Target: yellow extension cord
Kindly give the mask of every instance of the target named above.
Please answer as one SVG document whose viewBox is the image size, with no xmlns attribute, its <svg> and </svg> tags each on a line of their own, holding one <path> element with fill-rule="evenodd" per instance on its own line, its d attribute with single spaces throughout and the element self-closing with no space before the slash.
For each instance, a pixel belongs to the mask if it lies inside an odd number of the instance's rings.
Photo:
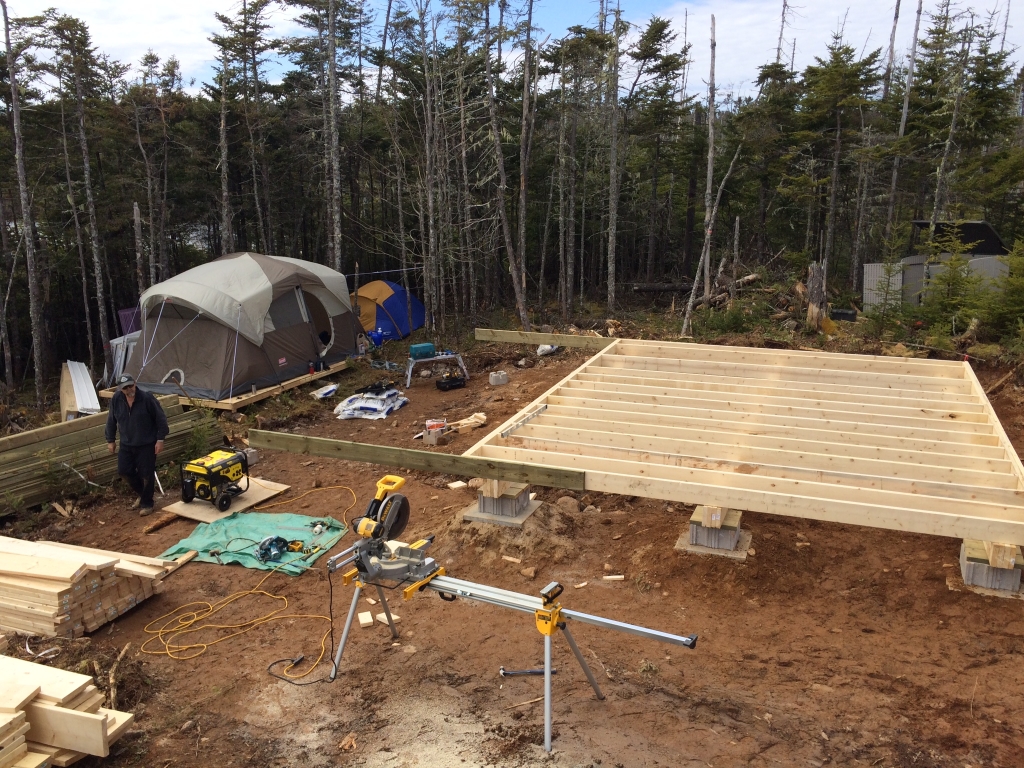
<svg viewBox="0 0 1024 768">
<path fill-rule="evenodd" d="M 282 671 L 286 677 L 297 680 L 309 675 L 319 664 L 327 652 L 326 641 L 331 632 L 331 617 L 322 615 L 302 614 L 281 614 L 289 607 L 288 597 L 261 590 L 263 583 L 285 565 L 303 559 L 307 555 L 299 555 L 291 560 L 281 563 L 264 576 L 253 588 L 230 595 L 215 603 L 199 601 L 182 605 L 150 622 L 143 630 L 152 636 L 144 642 L 140 650 L 148 655 L 164 655 L 176 660 L 191 660 L 205 653 L 209 647 L 244 634 L 268 622 L 286 619 L 322 620 L 329 624 L 321 639 L 320 652 L 314 664 L 302 674 L 289 674 L 296 662 L 287 665 Z M 261 616 L 238 624 L 216 624 L 204 622 L 231 604 L 248 596 L 264 596 L 284 603 L 279 608 Z M 311 489 L 295 498 L 253 509 L 261 510 L 296 501 L 314 492 L 339 489 L 348 490 L 352 495 L 354 501 L 343 511 L 343 520 L 348 528 L 346 515 L 355 506 L 357 499 L 355 492 L 345 485 Z M 209 642 L 178 643 L 178 638 L 206 630 L 237 630 Z M 150 643 L 159 643 L 163 650 L 149 650 Z M 161 622 L 165 622 L 158 628 L 152 628 Z"/>
</svg>

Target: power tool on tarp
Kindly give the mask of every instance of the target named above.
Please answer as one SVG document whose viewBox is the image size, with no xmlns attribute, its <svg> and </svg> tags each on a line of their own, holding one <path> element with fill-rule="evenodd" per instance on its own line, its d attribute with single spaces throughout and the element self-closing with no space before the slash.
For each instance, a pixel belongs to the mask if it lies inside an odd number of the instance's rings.
<svg viewBox="0 0 1024 768">
<path fill-rule="evenodd" d="M 425 551 L 434 543 L 434 535 L 408 544 L 393 540 L 403 533 L 409 522 L 410 506 L 407 498 L 395 492 L 404 486 L 404 478 L 388 475 L 378 481 L 376 496 L 370 503 L 365 514 L 353 522 L 353 529 L 361 538 L 351 547 L 329 559 L 327 564 L 330 574 L 346 568 L 342 579 L 346 586 L 354 583 L 355 589 L 329 679 L 335 680 L 357 610 L 362 590 L 370 586 L 375 589 L 394 639 L 399 637 L 384 590 L 400 588 L 405 601 L 426 589 L 436 591 L 443 600 L 451 602 L 459 597 L 534 615 L 536 628 L 544 638 L 544 671 L 545 749 L 551 751 L 552 714 L 551 710 L 552 636 L 561 631 L 599 700 L 606 698 L 569 629 L 568 621 L 573 620 L 693 649 L 697 642 L 697 635 L 681 636 L 562 608 L 558 600 L 564 588 L 559 582 L 552 582 L 543 588 L 538 597 L 448 577 L 445 572 Z"/>
</svg>

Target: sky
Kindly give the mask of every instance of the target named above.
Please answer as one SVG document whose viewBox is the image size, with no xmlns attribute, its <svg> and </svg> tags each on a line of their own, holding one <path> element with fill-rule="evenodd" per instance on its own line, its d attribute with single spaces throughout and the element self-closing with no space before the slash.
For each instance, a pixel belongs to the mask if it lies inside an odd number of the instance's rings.
<svg viewBox="0 0 1024 768">
<path fill-rule="evenodd" d="M 237 0 L 7 0 L 10 13 L 15 16 L 32 15 L 54 6 L 87 22 L 99 50 L 120 61 L 135 65 L 149 48 L 163 58 L 173 55 L 180 61 L 186 83 L 209 81 L 214 67 L 214 48 L 208 38 L 220 29 L 213 12 L 232 14 L 241 3 Z M 654 14 L 671 20 L 681 45 L 685 30 L 692 47 L 693 65 L 686 90 L 691 93 L 704 93 L 708 74 L 711 14 L 716 15 L 716 80 L 721 97 L 751 95 L 758 66 L 774 59 L 777 46 L 782 0 L 696 0 L 688 3 L 669 0 L 620 0 L 624 18 L 641 28 Z M 860 50 L 887 49 L 895 0 L 859 0 L 849 5 L 818 0 L 794 0 L 784 38 L 784 59 L 788 60 L 795 40 L 795 62 L 798 70 L 822 56 L 833 32 L 843 27 L 847 41 Z M 562 35 L 569 25 L 585 24 L 597 18 L 598 1 L 536 0 L 535 23 L 554 39 Z M 916 0 L 902 0 L 896 43 L 897 56 L 906 55 L 912 38 Z M 1012 8 L 1006 46 L 1017 49 L 1024 47 L 1024 7 Z M 277 6 L 273 12 L 274 34 L 282 36 L 296 32 L 291 12 Z M 994 5 L 975 4 L 983 14 L 995 7 L 1002 26 L 1002 14 L 1010 0 L 990 0 Z M 366 0 L 382 20 L 386 0 Z M 926 28 L 928 10 L 935 7 L 935 0 L 926 0 L 922 29 Z"/>
</svg>

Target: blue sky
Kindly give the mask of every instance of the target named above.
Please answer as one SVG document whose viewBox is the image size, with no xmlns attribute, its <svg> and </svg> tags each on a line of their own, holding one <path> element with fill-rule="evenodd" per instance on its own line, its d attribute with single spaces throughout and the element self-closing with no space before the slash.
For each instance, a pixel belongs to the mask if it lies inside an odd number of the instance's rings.
<svg viewBox="0 0 1024 768">
<path fill-rule="evenodd" d="M 238 0 L 72 0 L 7 0 L 12 15 L 30 15 L 53 5 L 86 21 L 99 48 L 120 61 L 136 64 L 149 47 L 162 57 L 176 55 L 181 62 L 186 79 L 209 80 L 214 50 L 207 38 L 219 28 L 213 12 L 231 13 L 240 6 Z M 623 17 L 641 27 L 654 14 L 670 19 L 682 42 L 685 21 L 689 40 L 693 43 L 693 69 L 687 86 L 690 93 L 704 92 L 707 77 L 710 16 L 715 13 L 717 30 L 717 79 L 721 93 L 749 94 L 759 65 L 775 57 L 782 0 L 699 0 L 695 2 L 674 2 L 670 0 L 622 0 Z M 817 0 L 796 0 L 804 3 L 792 11 L 792 20 L 787 26 L 784 48 L 788 59 L 795 39 L 797 68 L 813 62 L 815 56 L 822 55 L 833 31 L 843 26 L 847 40 L 858 48 L 887 48 L 895 0 L 862 0 L 848 5 Z M 535 21 L 550 37 L 558 37 L 572 24 L 585 24 L 597 17 L 598 0 L 536 0 Z M 902 0 L 897 39 L 897 55 L 908 52 L 917 0 Z M 1006 45 L 1019 49 L 1024 42 L 1024 7 L 1012 10 Z M 289 12 L 279 7 L 274 13 L 275 34 L 284 35 L 294 31 Z M 386 0 L 367 0 L 382 18 Z M 996 0 L 1000 27 L 1007 0 Z M 983 15 L 992 6 L 975 5 Z M 925 2 L 925 13 L 936 4 L 931 0 Z M 1020 14 L 1019 32 L 1015 27 L 1016 13 Z"/>
</svg>

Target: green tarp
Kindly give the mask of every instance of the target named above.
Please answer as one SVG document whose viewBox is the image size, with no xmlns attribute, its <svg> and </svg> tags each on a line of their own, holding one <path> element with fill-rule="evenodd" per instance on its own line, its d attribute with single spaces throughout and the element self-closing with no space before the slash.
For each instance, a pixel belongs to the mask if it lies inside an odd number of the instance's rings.
<svg viewBox="0 0 1024 768">
<path fill-rule="evenodd" d="M 222 564 L 236 563 L 249 568 L 268 570 L 278 569 L 282 573 L 298 575 L 305 571 L 321 556 L 337 544 L 348 530 L 344 524 L 330 517 L 316 518 L 286 513 L 240 512 L 212 523 L 199 525 L 190 536 L 167 550 L 160 557 L 166 559 L 174 559 L 192 550 L 198 551 L 197 561 Z M 293 552 L 285 552 L 280 560 L 261 563 L 255 556 L 256 545 L 268 536 L 279 536 L 289 541 L 302 540 L 305 549 L 320 547 L 318 551 L 305 555 Z M 319 534 L 313 533 L 316 522 L 324 523 L 325 529 Z M 218 557 L 210 553 L 214 550 L 220 550 Z"/>
</svg>

